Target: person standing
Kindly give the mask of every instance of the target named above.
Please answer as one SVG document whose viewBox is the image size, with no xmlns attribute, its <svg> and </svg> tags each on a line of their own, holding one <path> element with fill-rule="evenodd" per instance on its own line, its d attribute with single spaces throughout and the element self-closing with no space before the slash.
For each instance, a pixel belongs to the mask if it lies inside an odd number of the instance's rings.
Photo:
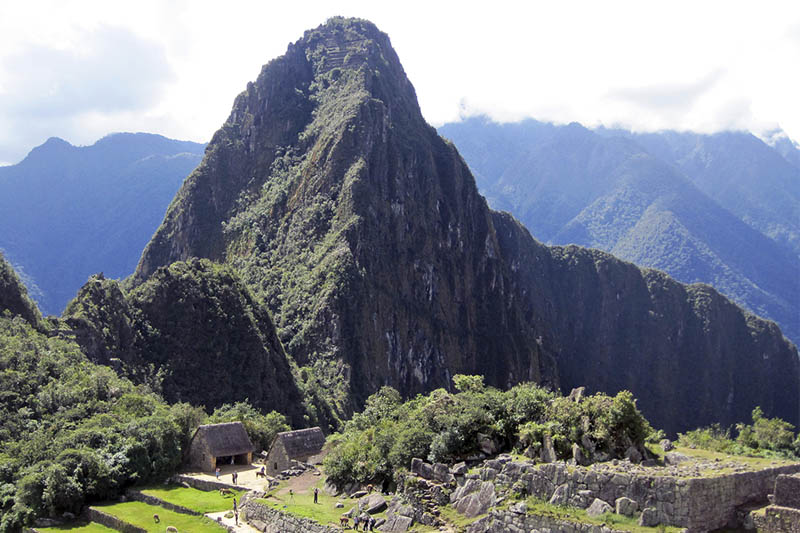
<svg viewBox="0 0 800 533">
<path fill-rule="evenodd" d="M 219 482 L 220 474 L 220 468 L 218 467 L 216 467 L 215 472 L 216 478 Z"/>
<path fill-rule="evenodd" d="M 318 488 L 316 487 L 315 486 L 313 494 L 313 498 L 314 504 L 317 504 L 318 502 Z"/>
</svg>

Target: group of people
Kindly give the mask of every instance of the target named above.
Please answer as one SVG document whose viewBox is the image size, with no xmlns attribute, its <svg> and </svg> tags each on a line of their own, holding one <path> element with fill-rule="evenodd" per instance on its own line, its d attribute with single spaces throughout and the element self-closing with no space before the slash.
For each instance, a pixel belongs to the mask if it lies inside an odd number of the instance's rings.
<svg viewBox="0 0 800 533">
<path fill-rule="evenodd" d="M 354 530 L 358 530 L 360 524 L 362 527 L 362 531 L 373 531 L 376 522 L 375 518 L 371 516 L 367 517 L 360 517 L 357 515 L 353 517 L 353 522 Z"/>
</svg>

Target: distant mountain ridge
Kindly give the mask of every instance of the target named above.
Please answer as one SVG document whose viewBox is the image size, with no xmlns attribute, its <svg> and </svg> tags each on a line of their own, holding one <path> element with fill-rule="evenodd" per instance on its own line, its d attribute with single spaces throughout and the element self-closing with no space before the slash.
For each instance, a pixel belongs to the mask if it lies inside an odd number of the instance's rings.
<svg viewBox="0 0 800 533">
<path fill-rule="evenodd" d="M 483 374 L 488 384 L 503 388 L 528 379 L 567 390 L 581 385 L 611 393 L 627 387 L 638 397 L 641 409 L 654 424 L 671 432 L 716 422 L 726 425 L 746 419 L 756 404 L 772 415 L 797 422 L 800 389 L 797 349 L 783 339 L 777 326 L 745 312 L 706 285 L 681 285 L 661 272 L 643 269 L 602 252 L 576 247 L 548 247 L 538 243 L 511 215 L 491 211 L 478 193 L 473 176 L 454 146 L 440 138 L 422 117 L 414 91 L 386 35 L 365 20 L 334 18 L 289 46 L 286 54 L 270 62 L 236 99 L 230 117 L 215 134 L 200 165 L 184 183 L 138 263 L 129 294 L 149 284 L 174 263 L 198 257 L 225 264 L 272 316 L 278 336 L 294 366 L 298 389 L 318 395 L 341 420 L 383 385 L 391 385 L 405 395 L 451 386 L 454 373 Z M 104 332 L 103 321 L 88 327 Z"/>
<path fill-rule="evenodd" d="M 51 138 L 33 150 L 18 164 L 0 168 L 0 246 L 9 261 L 17 267 L 43 312 L 50 314 L 60 314 L 64 307 L 90 275 L 102 271 L 109 277 L 120 278 L 127 276 L 133 271 L 142 249 L 159 222 L 182 181 L 200 161 L 205 145 L 191 142 L 171 140 L 159 135 L 139 133 L 121 133 L 107 136 L 90 146 L 76 147 L 61 139 Z"/>
<path fill-rule="evenodd" d="M 793 244 L 800 228 L 800 172 L 780 154 L 750 134 L 736 133 L 709 135 L 669 132 L 639 135 L 619 130 L 589 130 L 577 124 L 560 126 L 529 120 L 512 124 L 500 124 L 478 117 L 440 127 L 442 134 L 454 140 L 473 169 L 479 186 L 494 207 L 507 210 L 519 218 L 534 235 L 551 244 L 575 244 L 602 249 L 640 265 L 661 269 L 687 283 L 707 282 L 755 313 L 777 321 L 790 339 L 800 342 L 800 261 Z"/>
</svg>

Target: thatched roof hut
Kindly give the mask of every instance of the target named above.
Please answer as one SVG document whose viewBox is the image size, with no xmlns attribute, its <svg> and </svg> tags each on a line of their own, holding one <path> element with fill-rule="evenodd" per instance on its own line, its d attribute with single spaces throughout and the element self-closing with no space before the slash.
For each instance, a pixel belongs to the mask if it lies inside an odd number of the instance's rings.
<svg viewBox="0 0 800 533">
<path fill-rule="evenodd" d="M 214 471 L 217 466 L 223 464 L 249 464 L 252 460 L 252 453 L 254 448 L 241 421 L 228 423 L 203 425 L 195 431 L 189 446 L 189 462 L 191 466 L 206 471 Z"/>
<path fill-rule="evenodd" d="M 272 476 L 291 467 L 292 461 L 297 461 L 313 463 L 320 461 L 326 437 L 318 426 L 313 428 L 282 432 L 277 435 L 270 446 L 266 460 L 267 470 Z"/>
</svg>

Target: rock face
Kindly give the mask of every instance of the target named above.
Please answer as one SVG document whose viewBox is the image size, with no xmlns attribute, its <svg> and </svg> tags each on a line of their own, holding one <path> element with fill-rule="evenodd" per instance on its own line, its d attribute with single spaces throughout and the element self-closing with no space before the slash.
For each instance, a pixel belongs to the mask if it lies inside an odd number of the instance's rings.
<svg viewBox="0 0 800 533">
<path fill-rule="evenodd" d="M 248 399 L 252 405 L 268 410 L 278 408 L 300 421 L 302 403 L 286 357 L 267 312 L 255 302 L 247 289 L 230 269 L 207 261 L 194 259 L 188 262 L 178 262 L 157 271 L 148 281 L 126 295 L 120 288 L 118 282 L 98 277 L 91 278 L 65 312 L 66 321 L 76 333 L 76 339 L 92 360 L 107 364 L 112 355 L 119 358 L 133 373 L 153 363 L 155 369 L 164 368 L 163 395 L 169 402 L 185 401 L 211 409 L 220 405 Z"/>
<path fill-rule="evenodd" d="M 0 317 L 6 312 L 13 316 L 20 316 L 34 326 L 38 324 L 41 319 L 39 311 L 35 304 L 28 296 L 27 291 L 12 266 L 7 262 L 2 253 L 0 253 Z"/>
<path fill-rule="evenodd" d="M 497 124 L 478 117 L 441 127 L 440 131 L 456 143 L 492 207 L 512 213 L 539 239 L 550 244 L 572 244 L 601 249 L 638 265 L 662 270 L 682 282 L 706 282 L 755 314 L 777 321 L 786 337 L 800 345 L 800 233 L 800 167 L 793 166 L 775 150 L 749 133 L 731 132 L 708 135 L 664 131 L 650 134 L 634 134 L 620 130 L 589 130 L 576 123 L 560 126 L 528 120 L 512 124 Z"/>
<path fill-rule="evenodd" d="M 230 117 L 210 142 L 204 161 L 186 181 L 140 261 L 133 283 L 142 285 L 159 267 L 197 255 L 230 265 L 273 316 L 279 338 L 301 370 L 322 384 L 341 416 L 361 405 L 368 395 L 387 383 L 406 395 L 448 386 L 454 373 L 482 374 L 490 385 L 504 387 L 529 379 L 569 390 L 578 385 L 611 393 L 628 388 L 640 399 L 639 406 L 655 425 L 671 432 L 714 422 L 726 424 L 746 419 L 757 403 L 770 415 L 797 422 L 798 390 L 798 355 L 775 325 L 747 315 L 707 286 L 684 286 L 655 271 L 644 271 L 604 253 L 572 247 L 545 247 L 509 215 L 489 210 L 462 158 L 422 118 L 415 94 L 386 35 L 366 21 L 335 18 L 288 47 L 287 53 L 264 67 L 257 80 L 238 96 Z"/>
</svg>

